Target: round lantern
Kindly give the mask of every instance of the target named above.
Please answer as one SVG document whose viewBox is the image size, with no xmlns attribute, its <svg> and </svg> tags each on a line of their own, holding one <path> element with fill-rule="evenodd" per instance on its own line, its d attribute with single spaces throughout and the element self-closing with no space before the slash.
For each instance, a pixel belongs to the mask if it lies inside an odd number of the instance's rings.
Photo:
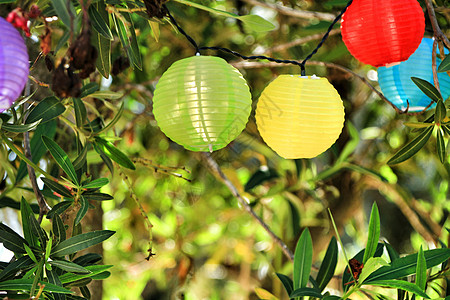
<svg viewBox="0 0 450 300">
<path fill-rule="evenodd" d="M 267 144 L 270 147 L 282 157 L 291 159 L 316 157 L 333 145 L 342 131 L 344 120 L 344 110 L 343 103 L 338 93 L 326 78 L 291 75 L 281 75 L 269 84 L 264 90 L 259 98 L 256 110 L 256 123 L 261 136 Z"/>
<path fill-rule="evenodd" d="M 4 19 L 0 17 L 0 113 L 9 108 L 12 104 L 20 95 L 26 83 L 29 72 L 29 59 L 25 43 L 19 32 L 8 22 Z"/>
<path fill-rule="evenodd" d="M 422 9 L 417 0 L 354 0 L 342 17 L 341 28 L 342 36 L 343 40 L 351 54 L 361 62 L 377 67 L 406 60 L 418 47 L 424 34 L 425 24 L 424 15 Z"/>
<path fill-rule="evenodd" d="M 381 90 L 385 97 L 400 110 L 405 110 L 408 108 L 408 112 L 417 112 L 423 110 L 433 101 L 423 93 L 414 83 L 410 77 L 417 77 L 433 83 L 432 60 L 432 54 L 433 40 L 429 38 L 424 38 L 416 51 L 411 55 L 409 59 L 397 65 L 390 67 L 382 67 L 378 68 L 378 79 Z M 438 73 L 438 77 L 441 93 L 445 100 L 450 96 L 450 77 L 445 73 Z M 441 60 L 438 57 L 437 64 L 438 66 Z"/>
<path fill-rule="evenodd" d="M 248 85 L 240 72 L 221 58 L 209 56 L 196 56 L 176 61 L 162 76 L 156 86 L 153 101 L 153 112 L 160 129 L 173 141 L 192 151 L 213 151 L 223 148 L 239 135 L 246 125 L 251 111 L 252 100 Z"/>
</svg>

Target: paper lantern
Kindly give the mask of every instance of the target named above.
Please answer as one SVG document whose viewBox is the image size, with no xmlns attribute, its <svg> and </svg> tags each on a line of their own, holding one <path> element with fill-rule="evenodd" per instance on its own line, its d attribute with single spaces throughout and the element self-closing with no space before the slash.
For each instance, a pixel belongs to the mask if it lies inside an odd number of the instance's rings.
<svg viewBox="0 0 450 300">
<path fill-rule="evenodd" d="M 342 131 L 344 119 L 344 110 L 343 103 L 338 93 L 326 78 L 313 77 L 294 75 L 281 75 L 269 84 L 264 90 L 259 98 L 256 110 L 256 123 L 261 136 L 267 144 L 271 148 L 281 156 L 288 159 L 309 158 L 317 156 L 328 149 L 337 139 Z"/>
<path fill-rule="evenodd" d="M 26 83 L 29 72 L 29 59 L 25 43 L 19 32 L 8 22 L 4 19 L 0 17 L 0 113 L 9 108 L 12 104 L 20 95 Z"/>
<path fill-rule="evenodd" d="M 192 151 L 213 151 L 223 148 L 239 135 L 246 125 L 251 111 L 252 100 L 248 85 L 240 72 L 221 58 L 209 56 L 195 56 L 177 61 L 163 74 L 155 88 L 153 103 L 153 112 L 160 129 L 173 141 Z"/>
<path fill-rule="evenodd" d="M 385 97 L 400 110 L 406 110 L 409 102 L 408 112 L 416 112 L 424 110 L 430 104 L 432 100 L 423 93 L 414 83 L 410 77 L 417 77 L 426 80 L 433 84 L 432 59 L 432 54 L 433 40 L 429 38 L 424 38 L 416 51 L 411 55 L 409 59 L 397 65 L 390 67 L 382 67 L 378 68 L 378 79 L 381 90 Z M 450 78 L 447 73 L 438 73 L 438 78 L 442 95 L 446 100 L 450 95 Z M 437 59 L 437 66 L 440 62 L 440 59 Z M 430 108 L 434 107 L 434 103 Z"/>
<path fill-rule="evenodd" d="M 418 47 L 424 34 L 425 24 L 424 15 L 422 9 L 416 0 L 354 0 L 342 17 L 341 28 L 343 40 L 351 54 L 361 62 L 377 67 L 406 60 Z"/>
</svg>

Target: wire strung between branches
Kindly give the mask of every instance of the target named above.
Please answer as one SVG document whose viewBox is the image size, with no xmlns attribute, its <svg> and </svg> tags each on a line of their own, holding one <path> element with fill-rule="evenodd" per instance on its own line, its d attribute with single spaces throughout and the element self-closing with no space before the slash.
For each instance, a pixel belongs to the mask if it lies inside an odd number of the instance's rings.
<svg viewBox="0 0 450 300">
<path fill-rule="evenodd" d="M 319 43 L 316 47 L 302 62 L 294 60 L 288 60 L 278 59 L 266 56 L 261 55 L 251 56 L 246 56 L 234 51 L 227 48 L 219 47 L 199 47 L 195 40 L 184 31 L 182 27 L 177 23 L 175 19 L 171 14 L 169 10 L 164 6 L 165 10 L 167 11 L 167 15 L 171 22 L 187 39 L 194 47 L 198 56 L 202 50 L 214 50 L 229 53 L 237 57 L 241 58 L 245 60 L 251 60 L 262 59 L 277 63 L 281 63 L 297 65 L 301 68 L 301 75 L 304 76 L 306 75 L 305 66 L 307 61 L 312 58 L 323 45 L 333 28 L 336 23 L 340 20 L 342 16 L 350 5 L 352 4 L 353 0 L 349 0 L 347 4 L 343 9 L 336 17 L 330 25 L 327 31 L 324 35 Z"/>
</svg>

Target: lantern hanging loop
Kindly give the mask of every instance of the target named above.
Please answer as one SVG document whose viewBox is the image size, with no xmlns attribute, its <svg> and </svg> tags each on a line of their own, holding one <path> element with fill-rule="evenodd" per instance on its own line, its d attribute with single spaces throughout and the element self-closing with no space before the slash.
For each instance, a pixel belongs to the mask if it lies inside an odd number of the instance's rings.
<svg viewBox="0 0 450 300">
<path fill-rule="evenodd" d="M 181 28 L 164 4 L 164 8 L 170 21 L 187 39 L 194 47 L 196 51 L 196 55 L 199 55 L 201 50 L 212 50 L 226 52 L 245 60 L 249 60 L 264 59 L 272 62 L 279 63 L 291 64 L 299 66 L 301 70 L 301 76 L 305 76 L 306 74 L 305 66 L 307 61 L 312 58 L 323 45 L 330 33 L 336 23 L 340 20 L 342 16 L 350 5 L 352 4 L 353 0 L 349 0 L 345 7 L 342 10 L 336 17 L 330 25 L 327 31 L 324 35 L 319 43 L 316 47 L 303 61 L 291 60 L 276 59 L 271 57 L 261 55 L 253 56 L 246 56 L 234 51 L 227 48 L 217 47 L 199 47 L 195 40 L 190 36 Z"/>
</svg>

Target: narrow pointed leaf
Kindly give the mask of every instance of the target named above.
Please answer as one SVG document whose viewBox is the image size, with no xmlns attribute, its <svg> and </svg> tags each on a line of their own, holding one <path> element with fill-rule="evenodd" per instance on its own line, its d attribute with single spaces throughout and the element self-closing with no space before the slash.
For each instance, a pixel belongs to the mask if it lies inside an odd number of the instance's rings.
<svg viewBox="0 0 450 300">
<path fill-rule="evenodd" d="M 416 137 L 406 145 L 397 152 L 387 163 L 390 164 L 397 164 L 402 162 L 408 159 L 418 152 L 426 143 L 429 139 L 433 131 L 434 127 L 429 127 L 424 130 Z"/>
<path fill-rule="evenodd" d="M 449 53 L 440 64 L 437 71 L 440 72 L 445 72 L 450 70 L 450 55 Z"/>
<path fill-rule="evenodd" d="M 294 290 L 306 287 L 309 279 L 310 271 L 311 273 L 313 250 L 312 241 L 310 233 L 307 227 L 302 233 L 298 241 L 295 252 L 294 257 L 294 274 L 293 278 Z"/>
<path fill-rule="evenodd" d="M 68 189 L 67 189 L 62 185 L 56 182 L 46 178 L 41 178 L 42 181 L 52 190 L 60 195 L 64 197 L 71 198 L 73 198 L 73 196 Z"/>
<path fill-rule="evenodd" d="M 92 265 L 102 260 L 102 256 L 100 254 L 94 253 L 87 253 L 87 254 L 80 256 L 74 259 L 73 262 L 84 267 Z"/>
<path fill-rule="evenodd" d="M 77 170 L 82 169 L 86 162 L 86 160 L 88 149 L 87 144 L 81 151 L 73 162 L 74 169 Z"/>
<path fill-rule="evenodd" d="M 66 239 L 66 232 L 64 224 L 59 214 L 53 214 L 52 221 L 52 230 L 54 235 L 55 241 L 55 246 Z"/>
<path fill-rule="evenodd" d="M 292 279 L 291 279 L 287 276 L 283 274 L 277 273 L 276 274 L 278 278 L 279 278 L 283 285 L 288 295 L 290 295 L 293 291 L 293 283 Z"/>
<path fill-rule="evenodd" d="M 123 13 L 123 15 L 126 20 L 130 25 L 129 31 L 130 35 L 128 37 L 130 41 L 131 50 L 133 54 L 135 67 L 136 66 L 139 70 L 142 70 L 142 60 L 136 35 L 134 24 L 130 14 L 128 13 Z"/>
<path fill-rule="evenodd" d="M 0 290 L 11 291 L 20 291 L 24 290 L 26 291 L 30 291 L 33 284 L 33 279 L 17 279 L 13 280 L 10 280 L 2 282 L 0 282 Z M 53 284 L 47 282 L 39 281 L 40 284 L 45 286 L 43 290 L 47 292 L 55 292 L 67 294 L 71 294 L 73 292 L 71 291 Z"/>
<path fill-rule="evenodd" d="M 102 151 L 104 153 L 111 159 L 117 163 L 122 166 L 130 169 L 135 170 L 135 167 L 133 163 L 128 157 L 127 155 L 126 155 L 117 148 L 110 142 L 103 139 L 99 137 L 96 137 L 95 140 L 96 144 Z"/>
<path fill-rule="evenodd" d="M 100 188 L 108 184 L 109 182 L 110 181 L 106 178 L 97 178 L 99 179 L 95 179 L 88 183 L 83 185 L 82 187 L 88 189 L 96 188 Z"/>
<path fill-rule="evenodd" d="M 404 122 L 403 124 L 406 126 L 413 128 L 417 128 L 421 129 L 422 128 L 426 128 L 432 126 L 434 126 L 434 124 L 432 123 L 414 122 Z"/>
<path fill-rule="evenodd" d="M 84 268 L 88 270 L 92 273 L 86 274 L 82 274 L 66 273 L 60 276 L 60 279 L 63 284 L 65 284 L 79 280 L 85 278 L 89 278 L 101 273 L 112 267 L 112 265 L 90 265 L 92 266 L 87 266 Z"/>
<path fill-rule="evenodd" d="M 38 120 L 32 123 L 22 125 L 18 125 L 3 123 L 1 127 L 3 130 L 16 133 L 22 133 L 31 131 L 35 130 L 38 125 L 40 124 L 41 120 Z"/>
<path fill-rule="evenodd" d="M 62 287 L 62 284 L 56 271 L 54 270 L 47 270 L 46 272 L 49 283 Z M 66 299 L 66 295 L 64 294 L 57 293 L 53 293 L 55 300 L 64 300 Z"/>
<path fill-rule="evenodd" d="M 122 102 L 120 107 L 119 108 L 119 109 L 112 120 L 101 130 L 100 130 L 99 134 L 103 132 L 106 132 L 110 130 L 119 120 L 123 113 L 124 109 L 124 102 Z"/>
<path fill-rule="evenodd" d="M 429 98 L 435 102 L 442 101 L 443 99 L 441 95 L 437 89 L 430 83 L 427 81 L 420 78 L 415 77 L 411 77 L 411 80 L 415 83 L 418 88 L 422 90 L 422 92 L 426 94 Z"/>
<path fill-rule="evenodd" d="M 66 200 L 56 204 L 52 209 L 47 215 L 47 219 L 48 219 L 52 218 L 54 214 L 61 214 L 70 207 L 73 203 L 74 202 L 70 200 Z"/>
<path fill-rule="evenodd" d="M 0 227 L 0 243 L 3 243 L 3 246 L 12 252 L 24 254 L 26 253 L 26 251 L 23 245 L 26 244 L 28 245 L 28 242 L 19 235 L 17 233 L 4 230 L 3 231 L 3 226 L 7 226 L 5 225 L 0 223 L 2 227 Z"/>
<path fill-rule="evenodd" d="M 436 144 L 438 156 L 442 164 L 443 162 L 444 164 L 446 157 L 446 149 L 445 142 L 442 131 L 440 128 L 438 128 L 437 133 L 437 141 L 436 139 L 437 146 Z"/>
<path fill-rule="evenodd" d="M 31 225 L 29 219 L 33 212 L 28 202 L 22 196 L 21 201 L 20 209 L 23 231 L 25 239 L 26 240 L 30 243 L 30 246 L 37 246 L 37 240 L 36 236 L 32 233 Z"/>
<path fill-rule="evenodd" d="M 365 283 L 368 283 L 372 281 L 397 279 L 405 277 L 415 273 L 417 265 L 417 253 L 403 257 L 399 258 L 393 261 L 390 266 L 381 267 L 381 268 L 370 275 L 367 279 Z M 441 249 L 436 249 L 424 251 L 424 255 L 426 260 L 427 269 L 433 267 L 445 261 L 450 258 L 450 249 L 446 248 L 439 248 Z"/>
<path fill-rule="evenodd" d="M 41 123 L 44 123 L 53 119 L 59 116 L 65 111 L 65 107 L 57 97 L 51 96 L 53 97 L 48 97 L 42 100 L 31 112 L 28 116 L 25 122 L 26 124 L 30 124 L 41 120 Z"/>
<path fill-rule="evenodd" d="M 102 193 L 94 192 L 92 193 L 83 193 L 83 195 L 86 199 L 94 201 L 104 201 L 113 200 L 114 198 L 114 197 L 108 194 Z"/>
<path fill-rule="evenodd" d="M 79 251 L 87 248 L 102 242 L 111 236 L 115 233 L 114 231 L 104 230 L 94 231 L 80 234 L 70 238 L 62 242 L 53 249 L 51 255 L 55 257 L 59 257 L 75 253 Z"/>
<path fill-rule="evenodd" d="M 422 246 L 421 246 L 418 253 L 417 257 L 416 276 L 416 284 L 421 290 L 425 290 L 426 285 L 427 281 L 427 266 L 425 256 L 424 257 L 424 252 Z"/>
<path fill-rule="evenodd" d="M 375 253 L 380 235 L 380 220 L 378 208 L 376 204 L 376 202 L 373 203 L 371 214 L 370 217 L 368 232 L 368 238 L 364 254 L 364 257 L 362 263 L 364 264 L 369 260 L 367 259 L 372 258 Z"/>
<path fill-rule="evenodd" d="M 249 29 L 256 32 L 265 32 L 270 31 L 275 29 L 275 25 L 263 18 L 257 15 L 243 15 L 245 16 L 240 16 L 236 18 L 238 19 L 248 26 Z"/>
<path fill-rule="evenodd" d="M 74 18 L 76 17 L 76 13 L 73 5 L 71 1 L 59 0 L 51 0 L 53 6 L 58 16 L 67 28 L 71 28 L 71 21 L 72 19 L 74 23 L 75 22 Z"/>
<path fill-rule="evenodd" d="M 101 147 L 99 147 L 95 144 L 93 144 L 95 150 L 100 156 L 102 160 L 108 168 L 112 175 L 113 173 L 114 175 L 114 167 L 111 159 L 102 151 Z"/>
<path fill-rule="evenodd" d="M 358 279 L 358 282 L 364 282 L 365 279 L 371 274 L 378 269 L 383 266 L 387 266 L 389 265 L 383 258 L 379 257 L 372 257 L 368 259 L 363 268 Z"/>
<path fill-rule="evenodd" d="M 30 215 L 29 218 L 30 223 L 33 234 L 37 236 L 41 246 L 42 247 L 40 248 L 45 250 L 48 239 L 48 237 L 46 233 L 42 228 L 36 219 L 34 215 Z"/>
<path fill-rule="evenodd" d="M 67 272 L 85 274 L 89 274 L 92 272 L 87 269 L 75 263 L 69 261 L 63 260 L 54 260 L 48 262 L 53 266 L 57 267 Z"/>
<path fill-rule="evenodd" d="M 132 48 L 129 37 L 131 36 L 131 34 L 126 26 L 126 25 L 120 17 L 119 17 L 114 14 L 112 14 L 113 19 L 115 26 L 117 32 L 122 45 L 133 67 L 133 68 L 139 64 Z"/>
<path fill-rule="evenodd" d="M 10 279 L 11 278 L 19 271 L 23 271 L 31 268 L 36 265 L 34 261 L 28 256 L 23 256 L 18 259 L 8 264 L 0 273 L 0 280 L 3 281 L 6 279 Z"/>
<path fill-rule="evenodd" d="M 105 21 L 105 20 L 97 9 L 97 7 L 93 5 L 90 5 L 88 10 L 89 16 L 93 29 L 95 30 L 105 38 L 110 39 L 108 40 L 113 40 L 113 36 L 110 29 L 109 30 L 109 26 Z"/>
<path fill-rule="evenodd" d="M 42 136 L 43 143 L 52 155 L 58 164 L 72 181 L 76 184 L 78 185 L 79 184 L 77 176 L 74 168 L 73 165 L 68 156 L 59 145 L 49 138 L 45 136 Z"/>
<path fill-rule="evenodd" d="M 435 114 L 434 118 L 435 122 L 439 124 L 442 123 L 447 114 L 446 108 L 444 102 L 441 100 L 440 99 L 437 103 L 435 110 Z"/>
<path fill-rule="evenodd" d="M 399 253 L 388 243 L 385 242 L 385 246 L 388 252 L 389 257 L 391 261 L 391 263 L 400 257 Z"/>
<path fill-rule="evenodd" d="M 111 40 L 108 39 L 99 34 L 94 32 L 92 35 L 93 44 L 96 48 L 98 53 L 99 53 L 98 58 L 96 61 L 96 66 L 98 70 L 104 78 L 108 78 L 110 74 L 111 68 Z"/>
<path fill-rule="evenodd" d="M 303 287 L 295 290 L 290 294 L 290 298 L 301 297 L 307 296 L 321 299 L 323 297 L 320 291 L 316 289 L 307 287 Z"/>
<path fill-rule="evenodd" d="M 368 284 L 378 286 L 390 287 L 392 288 L 401 289 L 415 294 L 422 297 L 429 299 L 428 295 L 420 288 L 416 285 L 412 283 L 406 281 L 398 280 L 378 280 L 376 281 L 372 281 L 366 284 Z"/>
<path fill-rule="evenodd" d="M 75 115 L 76 125 L 78 128 L 82 128 L 86 120 L 86 116 L 87 112 L 86 113 L 86 108 L 83 102 L 80 98 L 75 98 L 77 97 L 73 98 L 72 97 L 73 101 Z"/>
<path fill-rule="evenodd" d="M 79 202 L 81 206 L 80 207 L 75 218 L 74 223 L 76 225 L 79 223 L 86 214 L 88 210 L 89 206 L 89 203 L 87 199 L 82 195 L 81 194 Z"/>
<path fill-rule="evenodd" d="M 338 256 L 338 248 L 336 238 L 333 236 L 329 244 L 324 258 L 319 269 L 316 279 L 316 281 L 319 287 L 320 291 L 323 291 L 333 276 L 336 268 Z"/>
</svg>

